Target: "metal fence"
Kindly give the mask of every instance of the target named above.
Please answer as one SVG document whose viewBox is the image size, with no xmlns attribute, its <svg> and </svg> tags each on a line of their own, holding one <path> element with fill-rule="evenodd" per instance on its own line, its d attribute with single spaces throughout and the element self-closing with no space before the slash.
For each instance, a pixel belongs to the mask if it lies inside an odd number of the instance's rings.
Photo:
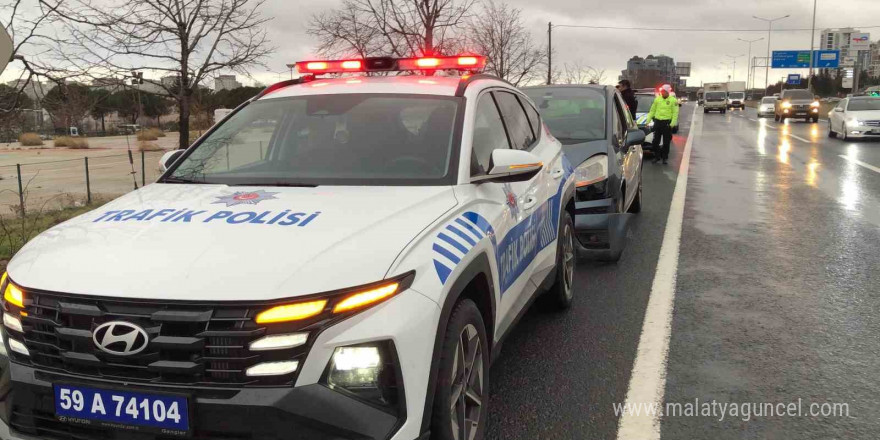
<svg viewBox="0 0 880 440">
<path fill-rule="evenodd" d="M 5 209 L 0 211 L 0 216 L 18 215 L 73 206 L 77 206 L 97 200 L 108 200 L 155 181 L 160 175 L 159 160 L 165 151 L 130 151 L 123 154 L 37 162 L 0 166 L 0 203 Z"/>
</svg>

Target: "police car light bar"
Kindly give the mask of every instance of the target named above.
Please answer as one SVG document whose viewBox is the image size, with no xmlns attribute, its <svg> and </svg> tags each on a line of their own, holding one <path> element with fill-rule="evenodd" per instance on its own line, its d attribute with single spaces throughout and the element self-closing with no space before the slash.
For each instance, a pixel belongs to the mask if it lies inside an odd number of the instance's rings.
<svg viewBox="0 0 880 440">
<path fill-rule="evenodd" d="M 309 61 L 296 62 L 297 72 L 304 74 L 319 74 L 357 72 L 384 71 L 423 71 L 446 70 L 481 71 L 486 65 L 486 56 L 464 55 L 462 56 L 427 57 L 395 59 L 391 58 L 369 58 L 362 60 L 343 60 Z"/>
</svg>

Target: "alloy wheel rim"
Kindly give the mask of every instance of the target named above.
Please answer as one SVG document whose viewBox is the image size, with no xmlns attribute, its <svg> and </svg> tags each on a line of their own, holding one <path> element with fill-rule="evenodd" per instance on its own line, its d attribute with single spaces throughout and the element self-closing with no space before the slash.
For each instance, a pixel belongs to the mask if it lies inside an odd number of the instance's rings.
<svg viewBox="0 0 880 440">
<path fill-rule="evenodd" d="M 482 411 L 482 405 L 484 381 L 484 362 L 479 335 L 474 325 L 468 323 L 462 330 L 459 336 L 455 351 L 452 372 L 450 404 L 451 424 L 453 438 L 457 440 L 472 440 L 476 437 Z"/>
<path fill-rule="evenodd" d="M 563 283 L 564 293 L 567 299 L 572 297 L 573 277 L 575 257 L 574 252 L 573 235 L 571 232 L 571 228 L 567 223 L 564 230 L 563 245 Z"/>
</svg>

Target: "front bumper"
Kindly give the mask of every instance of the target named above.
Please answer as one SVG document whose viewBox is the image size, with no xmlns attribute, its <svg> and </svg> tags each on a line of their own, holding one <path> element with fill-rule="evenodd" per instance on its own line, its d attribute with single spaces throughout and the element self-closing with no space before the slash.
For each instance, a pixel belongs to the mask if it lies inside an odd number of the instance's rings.
<svg viewBox="0 0 880 440">
<path fill-rule="evenodd" d="M 617 213 L 615 207 L 615 201 L 612 197 L 604 199 L 588 201 L 575 203 L 575 216 L 574 221 L 579 255 L 589 258 L 604 260 L 615 260 L 623 251 L 628 223 L 634 215 L 630 213 Z"/>
<path fill-rule="evenodd" d="M 308 355 L 294 387 L 255 387 L 251 388 L 187 387 L 132 384 L 46 371 L 13 362 L 4 357 L 0 361 L 0 439 L 7 440 L 147 440 L 172 438 L 149 433 L 140 433 L 64 423 L 55 418 L 53 384 L 60 383 L 92 387 L 128 390 L 156 394 L 166 393 L 185 394 L 190 398 L 191 434 L 196 439 L 252 440 L 311 439 L 378 439 L 411 440 L 419 437 L 433 347 L 424 341 L 433 340 L 440 311 L 437 304 L 410 288 L 382 304 L 329 327 L 320 334 Z M 382 408 L 323 385 L 321 379 L 336 347 L 360 344 L 372 341 L 391 341 L 395 348 L 404 398 L 398 411 Z"/>
<path fill-rule="evenodd" d="M 856 138 L 880 138 L 880 127 L 868 126 L 863 126 L 849 126 L 845 127 L 847 137 Z"/>
</svg>

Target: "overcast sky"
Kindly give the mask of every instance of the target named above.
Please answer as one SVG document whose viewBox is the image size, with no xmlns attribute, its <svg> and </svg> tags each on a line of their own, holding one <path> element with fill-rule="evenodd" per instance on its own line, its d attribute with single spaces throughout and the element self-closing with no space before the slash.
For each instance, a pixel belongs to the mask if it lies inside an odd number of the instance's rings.
<svg viewBox="0 0 880 440">
<path fill-rule="evenodd" d="M 753 19 L 753 15 L 767 17 L 792 16 L 773 25 L 780 28 L 811 28 L 813 0 L 621 0 L 507 0 L 511 4 L 522 10 L 524 19 L 538 42 L 546 44 L 547 23 L 610 26 L 740 29 L 766 29 L 766 23 Z M 606 82 L 614 82 L 632 55 L 666 54 L 678 61 L 693 62 L 693 74 L 689 81 L 690 85 L 699 85 L 701 81 L 724 81 L 730 69 L 720 64 L 731 60 L 723 55 L 747 55 L 748 45 L 736 39 L 765 39 L 752 45 L 753 56 L 762 56 L 766 54 L 766 32 L 723 32 L 717 33 L 604 30 L 559 28 L 554 30 L 553 40 L 557 53 L 553 64 L 579 61 L 583 64 L 606 70 Z M 339 3 L 333 0 L 267 0 L 265 14 L 276 17 L 270 25 L 270 35 L 279 51 L 266 63 L 274 73 L 255 72 L 255 77 L 264 83 L 284 78 L 285 64 L 313 57 L 314 43 L 304 31 L 311 15 Z M 872 40 L 880 39 L 880 0 L 818 0 L 816 43 L 817 48 L 820 30 L 827 27 L 865 26 L 874 25 L 879 27 L 863 31 L 872 33 Z M 772 50 L 805 49 L 810 45 L 810 31 L 802 32 L 773 32 Z M 736 79 L 745 80 L 747 69 L 746 57 L 737 58 Z M 782 76 L 789 72 L 770 70 L 771 78 Z M 762 83 L 764 71 L 758 77 Z"/>
<path fill-rule="evenodd" d="M 546 44 L 548 21 L 558 25 L 580 25 L 679 28 L 766 29 L 766 23 L 756 20 L 752 16 L 771 17 L 792 16 L 773 25 L 781 29 L 811 27 L 813 1 L 809 0 L 562 0 L 507 0 L 510 4 L 522 10 L 522 16 L 539 45 Z M 689 61 L 694 63 L 689 85 L 699 85 L 701 81 L 724 81 L 731 69 L 720 63 L 732 61 L 724 55 L 744 55 L 736 59 L 736 80 L 746 80 L 748 45 L 736 39 L 766 38 L 752 45 L 752 56 L 765 56 L 767 32 L 671 32 L 569 28 L 555 28 L 553 38 L 555 50 L 554 66 L 576 62 L 606 71 L 605 83 L 615 82 L 628 59 L 634 55 L 666 54 L 678 61 Z M 266 84 L 290 77 L 285 65 L 294 61 L 314 58 L 315 42 L 304 32 L 312 15 L 338 5 L 339 0 L 267 0 L 263 14 L 274 19 L 267 24 L 268 35 L 278 50 L 266 60 L 266 67 L 252 68 L 253 79 L 238 77 L 244 83 L 250 85 L 257 81 Z M 821 29 L 829 27 L 863 26 L 862 31 L 872 32 L 872 40 L 880 40 L 880 0 L 819 0 L 816 28 L 816 47 Z M 802 32 L 773 32 L 772 50 L 805 49 L 810 45 L 810 31 Z M 790 71 L 771 70 L 771 82 Z M 763 84 L 764 70 L 758 74 L 758 87 Z M 13 71 L 3 75 L 4 80 L 12 79 Z"/>
</svg>

